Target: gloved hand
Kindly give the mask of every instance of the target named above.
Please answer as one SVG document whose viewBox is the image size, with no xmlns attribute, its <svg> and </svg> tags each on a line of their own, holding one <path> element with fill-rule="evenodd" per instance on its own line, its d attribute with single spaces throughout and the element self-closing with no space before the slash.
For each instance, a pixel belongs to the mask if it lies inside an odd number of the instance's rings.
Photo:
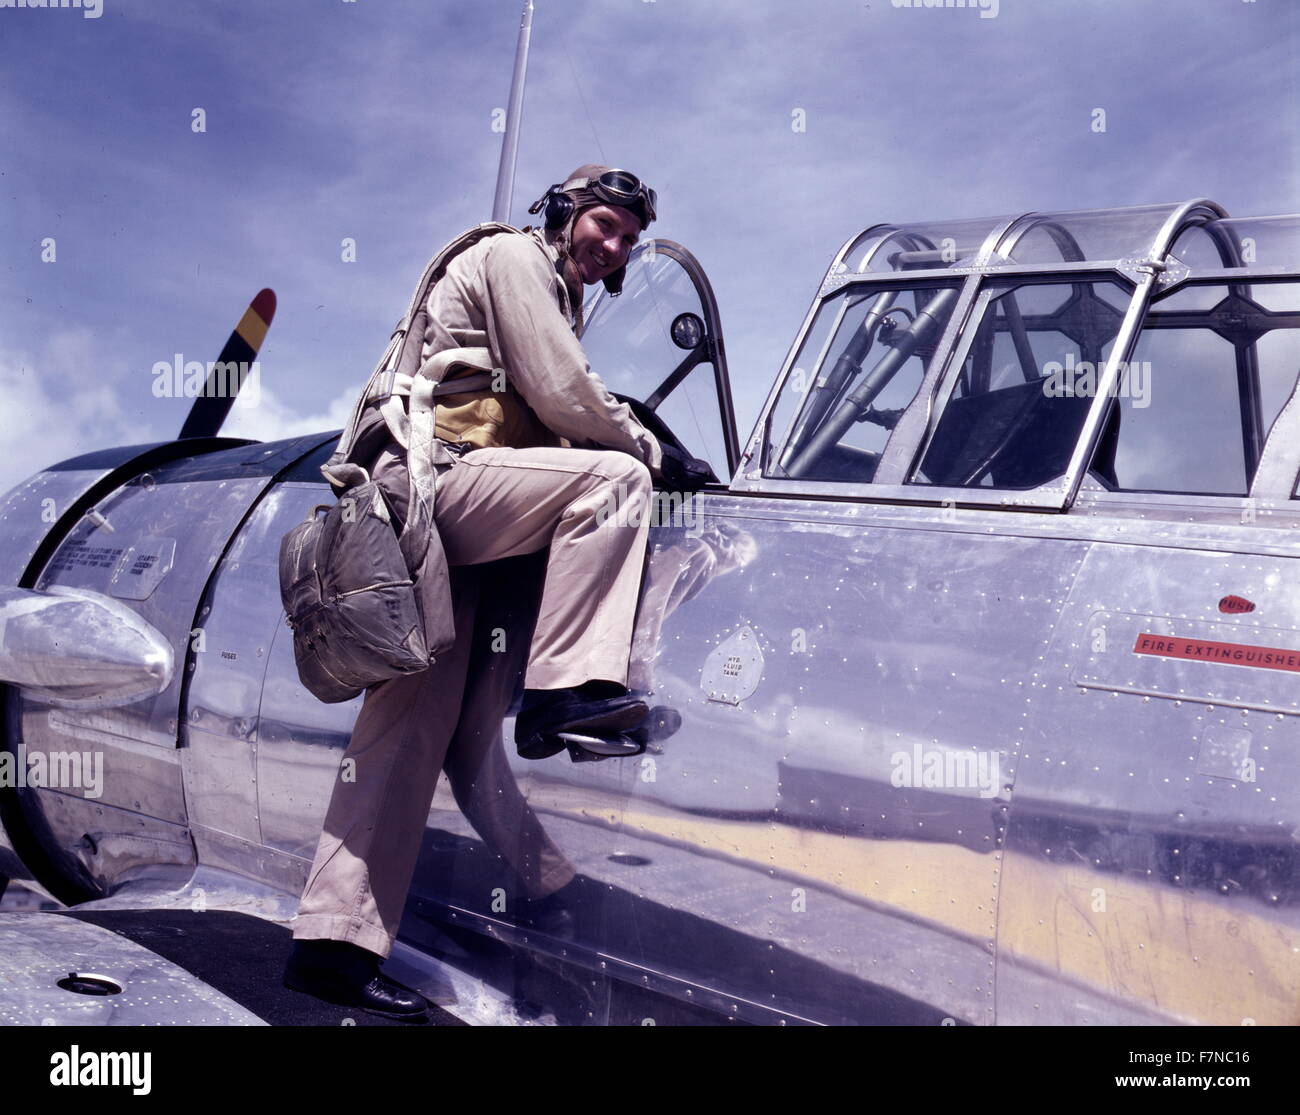
<svg viewBox="0 0 1300 1115">
<path fill-rule="evenodd" d="M 666 442 L 661 442 L 662 457 L 660 471 L 664 487 L 669 490 L 685 493 L 692 493 L 701 490 L 711 477 L 711 468 L 706 461 L 691 457 Z"/>
</svg>

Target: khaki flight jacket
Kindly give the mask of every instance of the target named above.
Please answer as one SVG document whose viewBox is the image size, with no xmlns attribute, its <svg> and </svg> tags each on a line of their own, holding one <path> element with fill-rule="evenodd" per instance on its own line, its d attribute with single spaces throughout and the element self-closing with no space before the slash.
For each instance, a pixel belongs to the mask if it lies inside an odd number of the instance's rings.
<svg viewBox="0 0 1300 1115">
<path fill-rule="evenodd" d="M 348 491 L 370 479 L 367 470 L 394 441 L 405 449 L 405 467 L 381 484 L 400 520 L 399 544 L 419 596 L 430 662 L 446 652 L 456 639 L 444 548 L 434 525 L 435 472 L 455 462 L 444 442 L 484 448 L 571 447 L 622 450 L 642 461 L 656 478 L 662 477 L 660 443 L 592 372 L 572 328 L 577 312 L 555 267 L 559 253 L 540 231 L 523 232 L 504 225 L 483 225 L 469 231 L 444 247 L 429 265 L 408 311 L 364 390 L 334 453 L 320 470 L 336 491 Z M 446 393 L 446 384 L 466 376 L 476 377 L 478 389 Z M 433 281 L 423 300 L 424 283 Z"/>
<path fill-rule="evenodd" d="M 658 477 L 662 454 L 658 440 L 637 421 L 626 404 L 616 401 L 590 366 L 572 327 L 577 312 L 555 267 L 560 254 L 540 230 L 520 234 L 502 233 L 485 237 L 457 255 L 431 289 L 426 305 L 428 319 L 421 354 L 423 366 L 436 354 L 445 360 L 444 384 L 462 376 L 501 369 L 496 387 L 438 397 L 435 428 L 438 439 L 482 448 L 563 446 L 622 450 L 642 461 Z"/>
</svg>

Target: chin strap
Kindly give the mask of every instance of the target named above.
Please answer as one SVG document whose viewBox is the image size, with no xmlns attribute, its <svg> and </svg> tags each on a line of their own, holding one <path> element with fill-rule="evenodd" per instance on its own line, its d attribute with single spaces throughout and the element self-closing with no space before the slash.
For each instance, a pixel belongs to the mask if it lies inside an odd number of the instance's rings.
<svg viewBox="0 0 1300 1115">
<path fill-rule="evenodd" d="M 564 228 L 553 234 L 552 242 L 558 252 L 555 269 L 563 284 L 574 316 L 574 333 L 580 337 L 583 330 L 583 285 L 580 273 L 570 254 L 572 227 L 575 215 Z"/>
<path fill-rule="evenodd" d="M 557 271 L 565 286 L 567 295 L 574 313 L 574 330 L 576 335 L 581 336 L 583 329 L 583 305 L 581 277 L 576 265 L 567 254 L 563 254 L 557 262 Z"/>
</svg>

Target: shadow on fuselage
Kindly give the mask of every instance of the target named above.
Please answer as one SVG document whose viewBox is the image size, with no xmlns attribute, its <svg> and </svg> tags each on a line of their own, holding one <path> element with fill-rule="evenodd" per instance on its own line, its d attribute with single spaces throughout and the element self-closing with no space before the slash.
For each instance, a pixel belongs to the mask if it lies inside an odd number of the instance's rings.
<svg viewBox="0 0 1300 1115">
<path fill-rule="evenodd" d="M 579 874 L 570 908 L 573 918 L 569 933 L 560 938 L 523 931 L 538 947 L 516 941 L 518 933 L 512 913 L 516 884 L 499 859 L 480 842 L 432 828 L 426 831 L 400 936 L 446 959 L 513 997 L 523 1010 L 550 1011 L 561 1024 L 668 1022 L 736 1021 L 720 1008 L 712 1012 L 684 1000 L 685 982 L 677 995 L 650 994 L 636 984 L 641 971 L 670 976 L 700 968 L 699 958 L 708 957 L 708 992 L 694 992 L 695 1003 L 726 999 L 729 991 L 742 988 L 747 999 L 827 1024 L 941 1025 L 949 1012 L 804 956 L 774 942 L 640 896 L 625 888 Z M 479 932 L 468 929 L 461 910 L 477 916 Z M 495 921 L 505 932 L 494 941 L 491 926 L 482 919 Z"/>
</svg>

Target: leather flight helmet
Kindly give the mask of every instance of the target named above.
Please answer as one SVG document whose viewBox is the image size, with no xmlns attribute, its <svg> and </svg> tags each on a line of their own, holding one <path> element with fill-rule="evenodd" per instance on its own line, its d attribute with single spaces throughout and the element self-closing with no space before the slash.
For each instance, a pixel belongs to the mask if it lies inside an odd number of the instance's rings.
<svg viewBox="0 0 1300 1115">
<path fill-rule="evenodd" d="M 587 209 L 600 204 L 617 205 L 630 210 L 637 216 L 643 232 L 656 217 L 657 194 L 631 172 L 595 164 L 586 164 L 573 171 L 563 183 L 554 184 L 528 210 L 531 215 L 542 211 L 545 228 L 549 232 L 562 231 L 561 251 L 567 256 L 571 242 L 573 222 Z M 620 295 L 626 272 L 625 265 L 603 279 L 604 287 L 611 296 Z"/>
</svg>

